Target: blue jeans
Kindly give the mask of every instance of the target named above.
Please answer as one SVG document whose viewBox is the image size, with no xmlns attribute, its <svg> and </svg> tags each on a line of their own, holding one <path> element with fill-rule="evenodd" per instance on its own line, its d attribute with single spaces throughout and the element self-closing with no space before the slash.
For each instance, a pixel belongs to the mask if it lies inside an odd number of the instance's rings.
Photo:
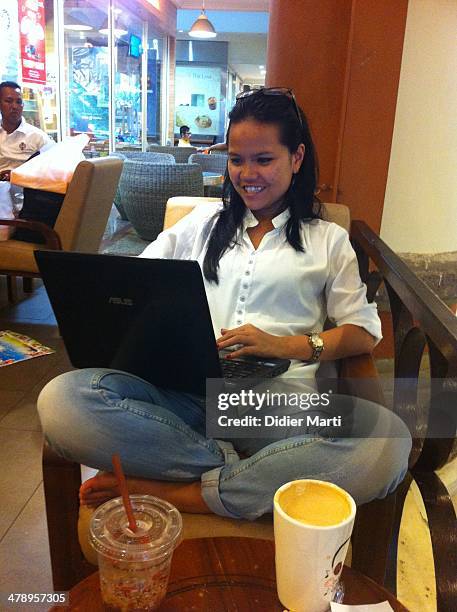
<svg viewBox="0 0 457 612">
<path fill-rule="evenodd" d="M 357 504 L 384 497 L 395 489 L 406 473 L 411 440 L 403 422 L 390 411 L 370 402 L 362 402 L 355 410 L 364 410 L 364 416 L 373 411 L 375 430 L 369 438 L 324 438 L 309 434 L 293 437 L 270 443 L 259 449 L 259 442 L 243 440 L 223 441 L 205 438 L 205 410 L 202 398 L 156 387 L 133 375 L 109 369 L 83 369 L 61 375 L 45 386 L 38 399 L 38 409 L 46 439 L 57 452 L 68 459 L 103 470 L 111 470 L 111 457 L 114 452 L 120 453 L 126 475 L 170 481 L 201 481 L 203 499 L 214 513 L 229 517 L 254 519 L 271 511 L 274 492 L 284 483 L 294 479 L 313 478 L 333 482 L 350 492 Z"/>
</svg>

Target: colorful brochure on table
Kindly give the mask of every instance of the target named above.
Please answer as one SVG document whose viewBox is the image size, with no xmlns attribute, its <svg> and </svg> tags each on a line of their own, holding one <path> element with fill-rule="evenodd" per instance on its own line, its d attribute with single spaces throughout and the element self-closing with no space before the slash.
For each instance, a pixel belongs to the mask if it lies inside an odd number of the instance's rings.
<svg viewBox="0 0 457 612">
<path fill-rule="evenodd" d="M 49 354 L 56 352 L 54 350 L 41 344 L 37 341 L 29 337 L 9 330 L 0 331 L 0 367 L 6 366 L 21 361 Z"/>
</svg>

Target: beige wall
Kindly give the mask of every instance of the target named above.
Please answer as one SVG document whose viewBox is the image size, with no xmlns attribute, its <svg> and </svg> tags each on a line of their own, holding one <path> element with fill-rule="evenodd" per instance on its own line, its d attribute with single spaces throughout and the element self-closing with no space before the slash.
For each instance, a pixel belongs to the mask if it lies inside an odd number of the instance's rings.
<svg viewBox="0 0 457 612">
<path fill-rule="evenodd" d="M 435 253 L 457 250 L 457 46 L 456 42 L 457 22 L 457 0 L 409 0 L 409 4 L 394 132 L 381 231 L 381 236 L 396 252 Z"/>
</svg>

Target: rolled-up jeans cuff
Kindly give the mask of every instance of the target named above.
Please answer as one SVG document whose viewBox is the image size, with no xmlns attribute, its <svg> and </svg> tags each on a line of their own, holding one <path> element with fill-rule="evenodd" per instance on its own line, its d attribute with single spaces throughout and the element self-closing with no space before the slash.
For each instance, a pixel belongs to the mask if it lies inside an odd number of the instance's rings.
<svg viewBox="0 0 457 612">
<path fill-rule="evenodd" d="M 233 518 L 240 518 L 240 517 L 228 511 L 223 504 L 220 495 L 219 488 L 220 474 L 224 466 L 220 466 L 205 473 L 201 477 L 201 487 L 202 497 L 210 509 L 217 515 Z M 231 464 L 239 460 L 239 456 L 233 447 L 231 443 L 224 441 L 216 440 L 224 454 L 225 461 L 225 465 Z"/>
</svg>

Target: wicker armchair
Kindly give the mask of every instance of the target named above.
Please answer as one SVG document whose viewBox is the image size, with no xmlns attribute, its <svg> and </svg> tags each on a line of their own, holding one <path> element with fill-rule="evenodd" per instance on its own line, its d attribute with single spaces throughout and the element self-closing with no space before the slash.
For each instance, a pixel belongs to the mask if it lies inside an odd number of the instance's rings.
<svg viewBox="0 0 457 612">
<path fill-rule="evenodd" d="M 210 155 L 199 153 L 190 155 L 188 162 L 191 163 L 197 163 L 202 167 L 202 171 L 217 172 L 224 175 L 226 170 L 228 157 L 226 154 Z"/>
<path fill-rule="evenodd" d="M 224 175 L 226 171 L 227 165 L 228 155 L 224 153 L 216 155 L 210 155 L 198 153 L 190 155 L 188 162 L 191 163 L 196 163 L 200 165 L 203 172 L 215 172 Z M 222 184 L 220 185 L 208 186 L 204 194 L 209 197 L 216 197 L 220 198 L 222 195 Z"/>
<path fill-rule="evenodd" d="M 173 155 L 177 163 L 187 163 L 188 159 L 191 154 L 195 154 L 198 150 L 194 147 L 185 147 L 153 145 L 149 145 L 148 151 L 158 153 L 165 153 Z"/>
<path fill-rule="evenodd" d="M 175 163 L 175 159 L 172 154 L 166 153 L 162 153 L 146 151 L 147 152 L 137 151 L 124 151 L 120 152 L 115 152 L 110 155 L 120 158 L 144 162 L 154 163 L 173 164 Z"/>
<path fill-rule="evenodd" d="M 116 152 L 111 154 L 111 156 L 117 157 L 123 160 L 127 159 L 142 162 L 165 164 L 175 164 L 175 159 L 171 154 L 163 153 L 146 152 L 136 151 L 123 151 L 121 152 Z M 122 174 L 114 200 L 114 203 L 120 215 L 121 219 L 128 220 L 121 198 L 119 187 L 122 181 Z"/>
<path fill-rule="evenodd" d="M 127 217 L 138 234 L 144 240 L 153 241 L 162 230 L 166 204 L 170 197 L 179 195 L 194 196 L 203 196 L 203 180 L 201 167 L 196 164 L 155 164 L 132 161 L 127 159 L 124 163 L 124 169 L 119 189 L 121 198 Z"/>
</svg>

